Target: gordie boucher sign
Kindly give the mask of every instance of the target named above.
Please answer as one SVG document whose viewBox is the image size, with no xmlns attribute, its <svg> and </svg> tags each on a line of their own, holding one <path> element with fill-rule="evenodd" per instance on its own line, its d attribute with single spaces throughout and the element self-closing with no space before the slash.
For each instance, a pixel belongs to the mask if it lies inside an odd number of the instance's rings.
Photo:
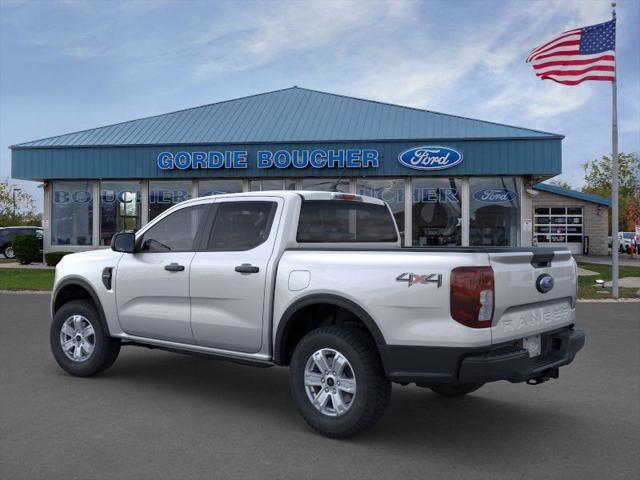
<svg viewBox="0 0 640 480">
<path fill-rule="evenodd" d="M 260 169 L 269 169 L 274 168 L 283 169 L 292 168 L 303 169 L 309 167 L 320 169 L 329 168 L 377 168 L 379 164 L 379 155 L 377 150 L 365 149 L 338 149 L 334 150 L 314 149 L 312 150 L 281 150 L 273 151 L 259 150 L 251 161 Z M 157 156 L 157 164 L 160 169 L 244 169 L 249 168 L 249 152 L 245 150 L 229 150 L 227 151 L 196 151 L 192 152 L 182 151 L 176 153 L 162 152 Z"/>
<path fill-rule="evenodd" d="M 213 169 L 247 169 L 252 163 L 259 169 L 286 169 L 290 168 L 303 169 L 310 167 L 317 169 L 337 169 L 352 168 L 357 169 L 376 168 L 380 167 L 380 156 L 378 150 L 372 149 L 316 149 L 286 150 L 258 150 L 252 159 L 248 150 L 204 151 L 195 151 L 161 152 L 157 158 L 157 166 L 162 170 Z M 402 152 L 398 157 L 398 161 L 404 166 L 418 170 L 439 170 L 453 167 L 462 162 L 463 155 L 452 148 L 435 146 L 419 146 Z"/>
</svg>

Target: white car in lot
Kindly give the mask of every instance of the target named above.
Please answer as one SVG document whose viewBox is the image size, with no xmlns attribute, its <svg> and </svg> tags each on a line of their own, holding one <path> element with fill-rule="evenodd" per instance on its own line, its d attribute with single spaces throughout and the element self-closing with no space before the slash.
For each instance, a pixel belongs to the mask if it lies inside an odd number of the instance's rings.
<svg viewBox="0 0 640 480">
<path fill-rule="evenodd" d="M 74 376 L 91 376 L 111 367 L 122 346 L 143 346 L 204 355 L 260 366 L 290 366 L 291 393 L 302 416 L 316 430 L 330 437 L 348 437 L 369 427 L 383 414 L 389 402 L 392 382 L 428 387 L 445 398 L 468 394 L 488 382 L 503 380 L 536 384 L 558 376 L 559 367 L 569 364 L 585 342 L 584 332 L 574 328 L 577 281 L 575 263 L 568 249 L 464 247 L 403 248 L 390 207 L 377 199 L 335 192 L 300 192 L 282 191 L 222 195 L 190 200 L 175 206 L 135 233 L 120 233 L 113 237 L 112 248 L 68 255 L 57 266 L 51 306 L 51 349 L 61 367 Z"/>
<path fill-rule="evenodd" d="M 622 252 L 629 253 L 632 242 L 635 240 L 635 232 L 619 232 L 619 239 L 620 251 Z"/>
</svg>

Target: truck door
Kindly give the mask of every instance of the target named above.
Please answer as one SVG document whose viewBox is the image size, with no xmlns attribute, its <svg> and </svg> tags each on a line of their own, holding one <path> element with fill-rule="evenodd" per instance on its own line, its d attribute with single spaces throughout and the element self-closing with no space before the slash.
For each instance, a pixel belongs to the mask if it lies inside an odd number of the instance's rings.
<svg viewBox="0 0 640 480">
<path fill-rule="evenodd" d="M 196 344 L 228 350 L 255 353 L 261 349 L 264 318 L 270 313 L 265 311 L 265 293 L 274 288 L 266 283 L 271 269 L 275 268 L 271 264 L 282 204 L 282 199 L 270 197 L 257 197 L 249 199 L 220 199 L 215 201 L 213 219 L 208 239 L 202 243 L 203 249 L 195 254 L 190 273 L 191 295 L 191 325 Z"/>
<path fill-rule="evenodd" d="M 186 207 L 175 211 L 162 219 L 143 233 L 142 238 L 138 239 L 136 253 L 124 255 L 117 266 L 115 287 L 119 322 L 125 332 L 132 335 L 184 343 L 194 343 L 190 325 L 189 276 L 191 264 L 207 213 L 211 209 L 211 204 Z"/>
</svg>

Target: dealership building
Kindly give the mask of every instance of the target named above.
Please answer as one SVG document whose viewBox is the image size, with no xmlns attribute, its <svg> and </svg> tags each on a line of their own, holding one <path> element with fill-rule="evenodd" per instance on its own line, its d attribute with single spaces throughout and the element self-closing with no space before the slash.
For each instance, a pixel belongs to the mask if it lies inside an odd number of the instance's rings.
<svg viewBox="0 0 640 480">
<path fill-rule="evenodd" d="M 539 183 L 561 173 L 561 135 L 295 87 L 19 144 L 12 146 L 12 178 L 44 182 L 44 250 L 76 251 L 108 245 L 114 232 L 137 229 L 171 206 L 189 198 L 220 193 L 273 190 L 334 190 L 377 197 L 389 203 L 407 246 L 566 246 L 577 253 L 607 254 L 607 199 Z"/>
</svg>

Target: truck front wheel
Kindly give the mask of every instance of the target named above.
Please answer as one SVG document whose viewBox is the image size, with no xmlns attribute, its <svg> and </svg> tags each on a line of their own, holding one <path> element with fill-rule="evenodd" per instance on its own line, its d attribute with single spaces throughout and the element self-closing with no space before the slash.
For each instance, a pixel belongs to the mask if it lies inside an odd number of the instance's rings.
<svg viewBox="0 0 640 480">
<path fill-rule="evenodd" d="M 305 420 L 312 428 L 326 436 L 336 438 L 344 438 L 352 436 L 372 426 L 384 414 L 390 399 L 391 385 L 386 377 L 374 343 L 367 333 L 356 327 L 329 326 L 315 329 L 304 336 L 294 350 L 290 367 L 290 382 L 291 392 L 298 409 Z"/>
<path fill-rule="evenodd" d="M 109 337 L 108 333 L 102 323 L 95 307 L 90 301 L 76 300 L 67 303 L 60 307 L 54 316 L 50 332 L 50 343 L 53 355 L 60 367 L 72 375 L 81 377 L 92 376 L 110 367 L 115 361 L 119 353 L 121 344 L 119 339 Z"/>
</svg>

